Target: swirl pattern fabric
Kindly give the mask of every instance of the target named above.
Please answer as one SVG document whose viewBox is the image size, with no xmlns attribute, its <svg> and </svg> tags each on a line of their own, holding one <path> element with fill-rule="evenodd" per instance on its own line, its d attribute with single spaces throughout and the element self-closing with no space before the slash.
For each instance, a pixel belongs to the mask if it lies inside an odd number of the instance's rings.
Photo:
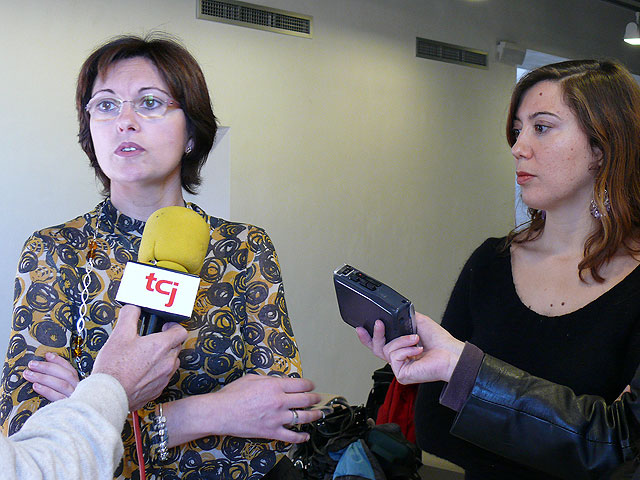
<svg viewBox="0 0 640 480">
<path fill-rule="evenodd" d="M 81 284 L 90 240 L 97 225 L 98 249 L 90 279 L 87 322 L 87 335 L 81 362 L 90 369 L 97 354 L 112 330 L 120 308 L 115 298 L 126 261 L 136 259 L 144 224 L 117 211 L 108 199 L 89 213 L 63 224 L 36 232 L 27 240 L 20 258 L 15 285 L 12 330 L 0 387 L 0 424 L 6 436 L 18 431 L 30 415 L 49 402 L 33 391 L 32 384 L 21 377 L 30 359 L 42 360 L 48 350 L 70 360 L 70 339 L 79 313 Z M 297 377 L 301 376 L 301 362 L 287 311 L 280 269 L 273 244 L 263 229 L 250 225 L 230 222 L 209 216 L 194 204 L 187 204 L 210 224 L 211 239 L 201 274 L 201 282 L 192 317 L 186 328 L 190 332 L 180 355 L 180 368 L 158 400 L 164 402 L 218 390 L 247 373 Z M 259 478 L 271 469 L 289 447 L 282 442 L 219 436 L 209 436 L 169 450 L 169 459 L 161 465 L 157 459 L 151 438 L 155 404 L 149 403 L 140 412 L 146 467 L 149 478 L 215 478 L 240 480 Z M 124 458 L 114 474 L 117 479 L 137 478 L 138 467 L 132 426 L 129 418 L 123 430 Z"/>
</svg>

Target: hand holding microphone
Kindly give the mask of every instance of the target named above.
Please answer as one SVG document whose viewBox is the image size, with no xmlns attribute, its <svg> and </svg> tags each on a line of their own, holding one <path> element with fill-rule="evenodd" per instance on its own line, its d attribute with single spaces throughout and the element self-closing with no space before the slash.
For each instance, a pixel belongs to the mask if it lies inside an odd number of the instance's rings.
<svg viewBox="0 0 640 480">
<path fill-rule="evenodd" d="M 140 336 L 160 331 L 166 321 L 182 322 L 187 321 L 191 316 L 200 281 L 198 276 L 206 255 L 210 238 L 210 229 L 206 221 L 194 211 L 185 207 L 169 206 L 158 210 L 151 215 L 146 223 L 138 254 L 138 262 L 127 262 L 116 299 L 121 302 L 140 306 L 143 313 L 141 319 Z"/>
<path fill-rule="evenodd" d="M 136 332 L 140 309 L 130 305 L 125 305 L 120 311 L 119 320 L 108 340 L 99 352 L 94 364 L 93 373 L 106 373 L 116 378 L 123 387 L 128 397 L 130 410 L 135 411 L 142 407 L 148 402 L 156 398 L 166 386 L 179 365 L 178 355 L 187 336 L 186 330 L 181 325 L 174 325 L 168 326 L 160 333 L 143 337 L 138 336 Z"/>
</svg>

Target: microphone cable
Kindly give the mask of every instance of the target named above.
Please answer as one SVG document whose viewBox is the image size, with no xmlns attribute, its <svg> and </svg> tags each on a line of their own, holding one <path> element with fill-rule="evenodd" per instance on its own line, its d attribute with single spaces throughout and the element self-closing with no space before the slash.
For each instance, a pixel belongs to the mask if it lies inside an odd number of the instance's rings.
<svg viewBox="0 0 640 480">
<path fill-rule="evenodd" d="M 140 480 L 146 480 L 145 462 L 144 459 L 142 447 L 142 441 L 140 429 L 140 422 L 139 417 L 137 411 L 132 412 L 132 420 L 134 432 L 135 441 L 136 445 L 136 453 L 138 458 L 140 475 Z"/>
</svg>

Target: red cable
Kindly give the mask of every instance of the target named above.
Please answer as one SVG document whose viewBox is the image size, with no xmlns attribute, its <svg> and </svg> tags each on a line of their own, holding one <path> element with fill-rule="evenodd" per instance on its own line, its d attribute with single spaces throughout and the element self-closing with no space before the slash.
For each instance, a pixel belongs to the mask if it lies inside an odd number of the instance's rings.
<svg viewBox="0 0 640 480">
<path fill-rule="evenodd" d="M 133 426 L 136 445 L 136 451 L 139 465 L 140 475 L 140 480 L 146 480 L 145 464 L 144 459 L 142 448 L 142 442 L 140 428 L 140 422 L 139 417 L 137 411 L 134 411 L 132 415 L 132 420 Z"/>
</svg>

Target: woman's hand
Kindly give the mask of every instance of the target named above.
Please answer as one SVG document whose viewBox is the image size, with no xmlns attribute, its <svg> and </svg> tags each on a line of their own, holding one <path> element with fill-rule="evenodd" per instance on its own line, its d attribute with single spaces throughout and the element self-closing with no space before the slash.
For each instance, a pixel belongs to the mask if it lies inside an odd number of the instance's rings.
<svg viewBox="0 0 640 480">
<path fill-rule="evenodd" d="M 369 336 L 365 329 L 358 327 L 357 332 L 360 341 L 371 350 L 377 356 L 390 364 L 399 383 L 408 384 L 429 382 L 442 380 L 448 382 L 464 348 L 464 343 L 451 336 L 445 329 L 428 317 L 416 312 L 417 335 L 409 335 L 397 338 L 384 345 L 384 325 L 382 321 L 376 321 L 373 337 Z"/>
<path fill-rule="evenodd" d="M 361 343 L 372 351 L 375 355 L 390 364 L 388 357 L 386 359 L 383 349 L 386 343 L 385 336 L 385 329 L 384 324 L 381 320 L 377 320 L 374 325 L 373 336 L 370 336 L 367 330 L 362 327 L 356 327 L 356 333 Z"/>
<path fill-rule="evenodd" d="M 262 438 L 278 440 L 290 443 L 300 443 L 309 440 L 308 433 L 292 430 L 291 426 L 316 421 L 322 417 L 322 411 L 307 409 L 321 401 L 321 396 L 310 391 L 314 388 L 313 383 L 306 379 L 248 374 L 232 382 L 219 391 L 188 398 L 164 404 L 164 412 L 167 419 L 167 428 L 169 432 L 169 446 L 180 444 L 194 439 L 213 434 L 234 436 L 244 438 Z M 189 405 L 184 400 L 203 403 Z"/>
<path fill-rule="evenodd" d="M 77 372 L 73 366 L 66 360 L 52 352 L 45 353 L 45 361 L 39 361 L 33 360 L 29 362 L 28 367 L 23 373 L 23 377 L 28 381 L 33 383 L 33 390 L 48 400 L 53 402 L 67 397 L 71 395 L 75 389 L 79 381 Z"/>
</svg>

